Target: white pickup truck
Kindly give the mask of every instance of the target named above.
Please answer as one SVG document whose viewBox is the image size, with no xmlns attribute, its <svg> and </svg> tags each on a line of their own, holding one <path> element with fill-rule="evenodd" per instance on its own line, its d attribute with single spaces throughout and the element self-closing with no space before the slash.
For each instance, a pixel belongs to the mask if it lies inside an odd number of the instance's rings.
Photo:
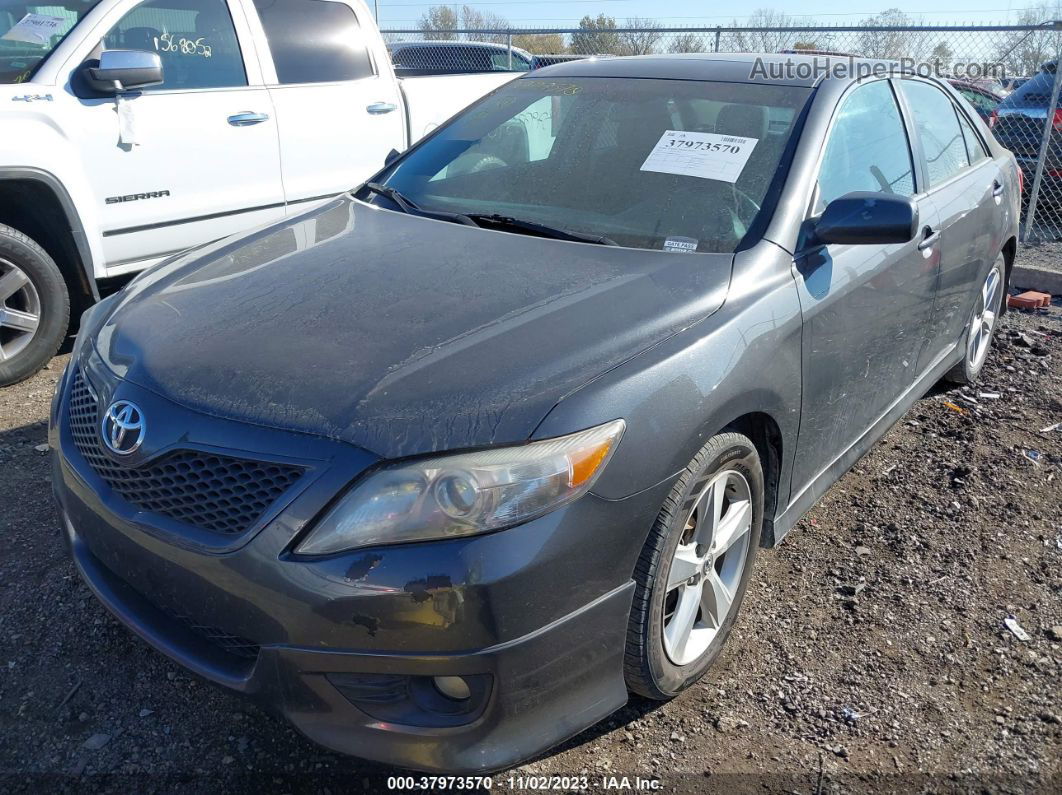
<svg viewBox="0 0 1062 795">
<path fill-rule="evenodd" d="M 178 251 L 299 212 L 306 204 L 350 189 L 382 167 L 390 150 L 401 150 L 471 102 L 516 75 L 488 74 L 397 79 L 372 15 L 360 0 L 0 0 L 0 387 L 27 377 L 44 365 L 60 345 L 73 318 L 98 297 L 99 282 L 141 270 Z"/>
</svg>

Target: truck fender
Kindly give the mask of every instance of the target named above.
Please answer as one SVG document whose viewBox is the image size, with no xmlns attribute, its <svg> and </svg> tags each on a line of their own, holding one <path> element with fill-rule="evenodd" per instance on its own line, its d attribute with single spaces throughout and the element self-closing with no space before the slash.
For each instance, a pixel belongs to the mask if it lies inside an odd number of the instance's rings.
<svg viewBox="0 0 1062 795">
<path fill-rule="evenodd" d="M 39 168 L 22 166 L 0 166 L 0 182 L 12 180 L 40 182 L 51 191 L 57 199 L 64 215 L 80 260 L 75 266 L 79 279 L 79 283 L 71 286 L 80 288 L 95 301 L 100 300 L 94 272 L 94 260 L 90 243 L 80 216 L 74 203 L 63 183 L 52 174 Z"/>
</svg>

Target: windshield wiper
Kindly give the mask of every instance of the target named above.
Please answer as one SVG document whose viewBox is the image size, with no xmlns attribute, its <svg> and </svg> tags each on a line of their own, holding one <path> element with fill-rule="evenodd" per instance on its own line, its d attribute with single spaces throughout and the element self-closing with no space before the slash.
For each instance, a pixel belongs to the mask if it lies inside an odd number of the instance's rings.
<svg viewBox="0 0 1062 795">
<path fill-rule="evenodd" d="M 491 226 L 523 231 L 554 239 L 582 242 L 611 246 L 618 246 L 616 242 L 608 237 L 566 230 L 530 221 L 499 214 L 468 214 L 469 218 L 480 225 L 486 224 Z"/>
<path fill-rule="evenodd" d="M 365 190 L 388 198 L 405 213 L 448 221 L 476 227 L 484 225 L 512 230 L 517 230 L 549 238 L 611 246 L 618 246 L 616 242 L 607 237 L 566 230 L 534 222 L 500 214 L 466 214 L 451 212 L 429 210 L 422 208 L 395 188 L 374 182 L 364 184 Z"/>
<path fill-rule="evenodd" d="M 450 212 L 429 210 L 422 208 L 395 188 L 373 182 L 369 182 L 364 185 L 365 190 L 388 198 L 404 212 L 408 214 L 455 222 L 464 225 L 477 227 L 480 225 L 468 215 Z"/>
</svg>

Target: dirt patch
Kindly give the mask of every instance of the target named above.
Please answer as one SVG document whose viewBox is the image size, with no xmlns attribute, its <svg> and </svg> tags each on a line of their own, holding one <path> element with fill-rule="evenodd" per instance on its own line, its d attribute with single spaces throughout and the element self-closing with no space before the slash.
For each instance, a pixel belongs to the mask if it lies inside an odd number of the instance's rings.
<svg viewBox="0 0 1062 795">
<path fill-rule="evenodd" d="M 1062 431 L 1040 431 L 1062 420 L 1062 311 L 1056 306 L 1044 314 L 1008 313 L 977 389 L 937 389 L 925 398 L 810 512 L 779 549 L 761 555 L 738 626 L 725 653 L 704 682 L 664 706 L 638 700 L 543 758 L 493 778 L 505 789 L 510 775 L 586 775 L 597 788 L 605 776 L 658 778 L 664 791 L 1039 790 L 1062 790 Z M 0 788 L 215 791 L 382 790 L 393 771 L 322 750 L 244 700 L 205 683 L 151 650 L 112 619 L 79 582 L 59 540 L 43 445 L 49 401 L 63 358 L 30 381 L 0 392 L 0 536 L 7 546 L 0 560 Z M 1030 639 L 1021 641 L 1003 622 L 1011 616 Z"/>
</svg>

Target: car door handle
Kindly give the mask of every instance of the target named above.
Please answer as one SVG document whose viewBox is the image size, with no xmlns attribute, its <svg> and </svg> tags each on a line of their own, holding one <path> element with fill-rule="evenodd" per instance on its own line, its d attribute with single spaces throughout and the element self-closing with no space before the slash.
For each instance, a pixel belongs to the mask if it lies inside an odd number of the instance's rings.
<svg viewBox="0 0 1062 795">
<path fill-rule="evenodd" d="M 933 246 L 940 238 L 940 231 L 934 231 L 929 227 L 925 227 L 923 234 L 923 238 L 917 247 L 919 251 L 925 250 Z"/>
<path fill-rule="evenodd" d="M 255 125 L 269 120 L 268 114 L 245 111 L 228 117 L 227 121 L 230 125 L 239 127 Z"/>
<path fill-rule="evenodd" d="M 383 102 L 376 102 L 367 106 L 366 110 L 369 114 L 378 115 L 389 113 L 394 111 L 397 109 L 397 105 L 393 103 Z"/>
<path fill-rule="evenodd" d="M 992 195 L 995 197 L 999 197 L 1003 195 L 1004 191 L 1004 185 L 998 180 L 993 181 L 993 188 Z"/>
</svg>

